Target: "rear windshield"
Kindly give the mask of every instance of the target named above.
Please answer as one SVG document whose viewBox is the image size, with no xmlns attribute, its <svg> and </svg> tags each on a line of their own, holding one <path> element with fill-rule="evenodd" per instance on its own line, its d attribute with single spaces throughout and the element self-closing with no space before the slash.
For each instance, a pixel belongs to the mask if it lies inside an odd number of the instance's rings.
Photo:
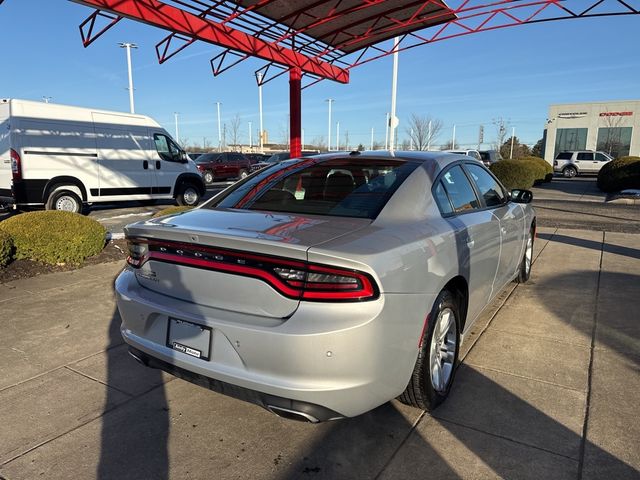
<svg viewBox="0 0 640 480">
<path fill-rule="evenodd" d="M 323 215 L 366 218 L 374 219 L 408 175 L 417 167 L 418 163 L 394 159 L 355 159 L 351 158 L 323 160 L 310 158 L 283 162 L 276 167 L 252 177 L 216 203 L 210 204 L 206 208 L 235 208 L 251 210 L 263 210 L 290 213 Z"/>
</svg>

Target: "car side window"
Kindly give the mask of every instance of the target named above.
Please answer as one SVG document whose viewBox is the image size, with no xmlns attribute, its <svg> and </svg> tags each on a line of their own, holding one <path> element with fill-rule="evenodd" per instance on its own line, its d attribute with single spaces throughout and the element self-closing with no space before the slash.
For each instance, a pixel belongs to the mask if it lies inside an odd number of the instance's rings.
<svg viewBox="0 0 640 480">
<path fill-rule="evenodd" d="M 455 166 L 445 173 L 442 177 L 442 182 L 452 204 L 454 211 L 458 213 L 474 209 L 478 209 L 480 205 L 472 186 L 467 177 L 460 166 Z"/>
<path fill-rule="evenodd" d="M 500 185 L 488 172 L 478 165 L 467 164 L 466 167 L 469 173 L 473 179 L 480 194 L 483 197 L 486 207 L 494 207 L 502 205 L 506 202 L 506 197 L 503 190 Z"/>
<path fill-rule="evenodd" d="M 577 154 L 577 160 L 587 160 L 587 161 L 595 159 L 593 153 L 585 152 L 581 152 Z"/>
<path fill-rule="evenodd" d="M 180 161 L 181 157 L 181 151 L 179 147 L 169 138 L 165 135 L 159 134 L 154 134 L 154 142 L 158 153 L 161 158 L 166 161 Z"/>
<path fill-rule="evenodd" d="M 598 161 L 606 162 L 609 161 L 609 158 L 603 154 L 601 153 L 596 153 L 595 156 L 595 160 Z"/>
<path fill-rule="evenodd" d="M 451 205 L 450 201 L 444 188 L 441 181 L 439 181 L 434 191 L 434 196 L 437 204 L 443 216 L 444 215 L 449 215 L 453 213 L 453 209 Z"/>
</svg>

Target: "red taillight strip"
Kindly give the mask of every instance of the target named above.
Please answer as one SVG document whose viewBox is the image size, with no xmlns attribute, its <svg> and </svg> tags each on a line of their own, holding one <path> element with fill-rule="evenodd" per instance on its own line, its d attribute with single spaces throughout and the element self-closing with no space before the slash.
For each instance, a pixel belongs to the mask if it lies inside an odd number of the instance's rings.
<svg viewBox="0 0 640 480">
<path fill-rule="evenodd" d="M 277 277 L 264 270 L 240 265 L 233 265 L 194 258 L 190 258 L 161 252 L 150 252 L 148 258 L 171 263 L 204 268 L 208 270 L 227 272 L 262 279 L 282 293 L 289 297 L 296 298 L 300 298 L 301 292 L 291 288 L 283 282 Z"/>
<path fill-rule="evenodd" d="M 237 256 L 242 258 L 254 260 L 271 264 L 277 266 L 288 266 L 300 268 L 306 268 L 307 264 L 303 262 L 286 259 L 282 259 L 279 257 L 272 257 L 264 255 L 257 255 L 245 252 L 228 249 L 221 249 L 205 246 L 179 242 L 162 241 L 142 239 L 131 239 L 131 241 L 138 241 L 146 243 L 150 246 L 155 246 L 175 248 L 189 250 L 195 250 L 215 254 Z"/>
<path fill-rule="evenodd" d="M 233 257 L 239 260 L 245 259 L 260 262 L 260 266 L 237 264 L 154 250 L 149 250 L 145 257 L 141 258 L 138 265 L 130 264 L 135 268 L 139 268 L 150 259 L 159 261 L 245 276 L 258 279 L 264 281 L 281 294 L 290 298 L 323 301 L 357 301 L 372 300 L 378 297 L 378 291 L 373 281 L 368 274 L 352 270 L 323 266 L 305 262 L 260 255 L 233 250 L 221 249 L 179 242 L 160 241 L 141 238 L 130 238 L 132 242 L 145 243 L 149 246 L 171 248 L 178 250 L 183 250 L 188 254 L 203 252 Z M 292 267 L 309 272 L 316 272 L 349 277 L 357 279 L 358 283 L 334 283 L 291 281 L 283 279 L 271 270 L 276 267 Z"/>
</svg>

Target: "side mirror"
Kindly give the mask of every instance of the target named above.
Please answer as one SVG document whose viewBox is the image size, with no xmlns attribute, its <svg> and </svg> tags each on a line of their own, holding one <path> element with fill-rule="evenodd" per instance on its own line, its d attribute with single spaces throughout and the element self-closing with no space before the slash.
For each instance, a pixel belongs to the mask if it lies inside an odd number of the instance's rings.
<svg viewBox="0 0 640 480">
<path fill-rule="evenodd" d="M 510 193 L 511 200 L 516 203 L 527 204 L 532 202 L 533 198 L 533 194 L 530 190 L 520 189 L 513 189 Z"/>
<path fill-rule="evenodd" d="M 188 155 L 183 151 L 181 151 L 179 155 L 180 161 L 184 163 L 188 163 L 189 157 L 188 159 Z"/>
</svg>

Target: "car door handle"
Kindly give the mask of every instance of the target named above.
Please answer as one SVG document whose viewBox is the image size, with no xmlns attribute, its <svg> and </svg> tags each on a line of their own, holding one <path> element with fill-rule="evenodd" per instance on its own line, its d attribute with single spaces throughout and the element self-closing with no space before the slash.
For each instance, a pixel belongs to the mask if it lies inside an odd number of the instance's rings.
<svg viewBox="0 0 640 480">
<path fill-rule="evenodd" d="M 473 248 L 475 243 L 474 239 L 468 238 L 466 243 L 467 243 L 468 248 Z"/>
<path fill-rule="evenodd" d="M 161 168 L 161 163 L 158 159 L 156 162 L 156 170 L 162 169 Z"/>
<path fill-rule="evenodd" d="M 149 165 L 147 160 L 144 160 L 143 163 L 143 169 L 146 169 L 144 170 L 148 169 Z"/>
<path fill-rule="evenodd" d="M 501 232 L 502 234 L 506 234 L 507 233 L 507 229 L 505 227 L 501 227 Z"/>
</svg>

